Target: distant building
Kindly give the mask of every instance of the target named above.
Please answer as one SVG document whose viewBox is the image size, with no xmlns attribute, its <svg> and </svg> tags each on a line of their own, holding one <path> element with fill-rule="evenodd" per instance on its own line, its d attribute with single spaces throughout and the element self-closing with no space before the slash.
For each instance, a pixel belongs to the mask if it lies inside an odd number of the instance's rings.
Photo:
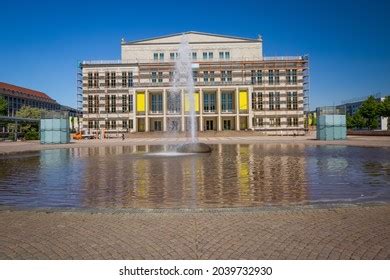
<svg viewBox="0 0 390 280">
<path fill-rule="evenodd" d="M 109 133 L 129 131 L 137 132 L 160 131 L 188 131 L 189 98 L 183 89 L 178 96 L 171 91 L 179 45 L 183 34 L 185 34 L 191 48 L 191 56 L 193 64 L 193 75 L 195 90 L 195 106 L 197 127 L 199 131 L 250 130 L 259 130 L 269 134 L 305 134 L 305 113 L 307 105 L 308 56 L 263 57 L 263 43 L 261 38 L 246 38 L 197 32 L 187 32 L 159 37 L 127 42 L 123 39 L 121 44 L 122 58 L 117 61 L 84 61 L 80 64 L 79 81 L 79 103 L 83 110 L 83 128 L 93 132 L 104 130 Z"/>
<path fill-rule="evenodd" d="M 23 106 L 27 106 L 49 110 L 60 110 L 60 104 L 46 94 L 42 92 L 13 85 L 11 84 L 0 82 L 0 96 L 4 98 L 7 102 L 8 106 L 7 112 L 7 116 L 11 117 L 15 116 L 17 111 Z"/>
<path fill-rule="evenodd" d="M 367 97 L 363 97 L 352 99 L 353 100 L 344 101 L 343 104 L 337 106 L 337 108 L 341 108 L 345 110 L 346 114 L 346 115 L 351 116 L 355 114 L 361 106 L 365 100 L 367 100 L 369 96 L 365 96 Z M 388 118 L 384 117 L 380 117 L 380 126 L 381 130 L 387 130 L 388 128 Z M 380 94 L 377 94 L 373 95 L 377 101 L 383 102 L 386 96 L 389 96 L 387 95 Z"/>
</svg>

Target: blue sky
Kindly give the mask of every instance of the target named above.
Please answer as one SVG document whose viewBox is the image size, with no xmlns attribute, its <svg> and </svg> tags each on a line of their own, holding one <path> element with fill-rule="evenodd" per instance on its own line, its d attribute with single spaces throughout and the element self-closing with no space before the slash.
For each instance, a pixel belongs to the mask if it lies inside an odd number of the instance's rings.
<svg viewBox="0 0 390 280">
<path fill-rule="evenodd" d="M 299 55 L 310 54 L 310 107 L 336 104 L 343 100 L 379 92 L 390 93 L 390 1 L 314 1 L 214 1 L 96 1 L 73 1 L 2 1 L 0 21 L 0 81 L 6 82 L 46 92 L 60 103 L 76 107 L 76 79 L 77 61 L 91 59 L 120 59 L 120 41 L 123 36 L 127 40 L 138 39 L 192 30 L 197 31 L 251 37 L 262 34 L 264 54 L 270 56 Z"/>
</svg>

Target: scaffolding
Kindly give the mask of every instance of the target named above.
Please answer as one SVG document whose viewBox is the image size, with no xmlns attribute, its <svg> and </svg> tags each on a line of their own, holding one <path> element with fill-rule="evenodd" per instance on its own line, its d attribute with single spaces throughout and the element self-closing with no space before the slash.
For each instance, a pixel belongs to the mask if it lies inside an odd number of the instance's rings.
<svg viewBox="0 0 390 280">
<path fill-rule="evenodd" d="M 82 123 L 81 125 L 80 122 L 80 121 L 82 117 L 83 105 L 83 82 L 82 67 L 82 63 L 79 61 L 77 64 L 77 83 L 76 81 L 77 87 L 77 94 L 76 98 L 77 102 L 77 113 L 78 129 L 80 133 Z"/>
</svg>

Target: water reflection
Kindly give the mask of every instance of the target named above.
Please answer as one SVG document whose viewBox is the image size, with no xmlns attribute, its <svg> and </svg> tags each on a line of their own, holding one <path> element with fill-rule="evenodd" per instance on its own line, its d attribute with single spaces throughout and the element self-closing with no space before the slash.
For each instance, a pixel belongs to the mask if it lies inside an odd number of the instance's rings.
<svg viewBox="0 0 390 280">
<path fill-rule="evenodd" d="M 80 148 L 49 150 L 18 155 L 1 156 L 0 165 L 0 205 L 35 207 L 131 208 L 199 208 L 222 207 L 250 207 L 266 205 L 281 205 L 323 202 L 378 200 L 390 200 L 390 177 L 389 150 L 372 148 L 311 146 L 282 144 L 252 145 L 245 144 L 227 145 L 213 145 L 213 152 L 209 154 L 187 155 L 178 156 L 172 152 L 172 146 L 123 146 Z"/>
</svg>

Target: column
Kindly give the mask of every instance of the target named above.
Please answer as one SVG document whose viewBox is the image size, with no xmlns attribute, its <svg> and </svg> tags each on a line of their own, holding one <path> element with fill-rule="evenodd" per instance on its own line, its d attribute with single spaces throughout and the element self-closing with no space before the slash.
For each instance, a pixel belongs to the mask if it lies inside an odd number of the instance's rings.
<svg viewBox="0 0 390 280">
<path fill-rule="evenodd" d="M 181 99 L 181 131 L 184 132 L 185 130 L 185 114 L 184 101 L 185 103 L 184 96 L 184 91 L 182 90 L 180 91 Z"/>
<path fill-rule="evenodd" d="M 199 104 L 200 102 L 199 107 L 199 131 L 203 131 L 203 91 L 200 87 L 199 92 Z"/>
<path fill-rule="evenodd" d="M 147 89 L 145 91 L 145 132 L 149 132 L 149 116 L 148 118 L 149 110 L 149 93 Z"/>
<path fill-rule="evenodd" d="M 253 128 L 252 119 L 253 115 L 252 110 L 252 100 L 253 88 L 248 88 L 248 130 L 252 130 Z"/>
<path fill-rule="evenodd" d="M 217 115 L 218 113 L 217 118 L 217 131 L 221 131 L 222 130 L 221 125 L 221 90 L 218 86 L 217 93 Z"/>
<path fill-rule="evenodd" d="M 167 102 L 166 89 L 163 89 L 163 94 L 162 92 L 163 96 L 162 98 L 163 104 L 163 131 L 166 132 L 167 130 L 167 116 L 166 118 L 167 110 Z"/>
<path fill-rule="evenodd" d="M 239 110 L 240 112 L 239 99 L 239 90 L 237 86 L 235 92 L 236 108 L 236 122 L 235 126 L 237 132 L 238 131 L 240 130 Z"/>
</svg>

